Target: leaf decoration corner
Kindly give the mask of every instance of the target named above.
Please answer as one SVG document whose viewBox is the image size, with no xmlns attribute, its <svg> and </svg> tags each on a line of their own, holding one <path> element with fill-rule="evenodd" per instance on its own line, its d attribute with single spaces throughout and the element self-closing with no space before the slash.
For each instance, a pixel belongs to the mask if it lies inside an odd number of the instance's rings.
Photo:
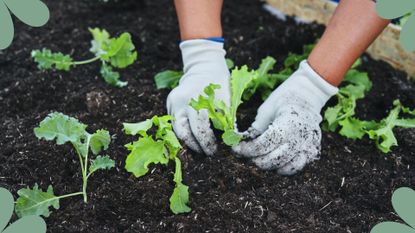
<svg viewBox="0 0 415 233">
<path fill-rule="evenodd" d="M 28 216 L 21 218 L 12 224 L 8 225 L 13 213 L 14 207 L 14 199 L 11 193 L 6 189 L 0 187 L 0 233 L 46 233 L 46 229 L 47 230 L 45 221 L 41 217 L 35 216 Z"/>
<path fill-rule="evenodd" d="M 409 15 L 407 21 L 402 26 L 402 30 L 400 36 L 400 42 L 402 46 L 405 50 L 410 52 L 415 50 L 415 13 L 414 15 L 415 7 L 415 1 L 411 0 L 377 0 L 376 6 L 376 10 L 378 14 L 381 18 L 388 19 L 393 19 L 398 18 Z"/>
<path fill-rule="evenodd" d="M 407 187 L 403 187 L 398 189 L 393 193 L 392 198 L 392 205 L 395 211 L 399 216 L 406 224 L 401 223 L 386 221 L 387 222 L 382 222 L 374 226 L 370 232 L 371 233 L 389 233 L 393 232 L 406 233 L 415 233 L 415 191 L 412 189 Z"/>
<path fill-rule="evenodd" d="M 45 3 L 39 0 L 0 0 L 0 50 L 4 49 L 10 46 L 13 40 L 14 34 L 14 25 L 11 16 L 12 13 L 20 20 L 24 23 L 30 26 L 35 27 L 39 27 L 45 25 L 48 21 L 50 17 L 50 13 L 48 8 Z"/>
</svg>

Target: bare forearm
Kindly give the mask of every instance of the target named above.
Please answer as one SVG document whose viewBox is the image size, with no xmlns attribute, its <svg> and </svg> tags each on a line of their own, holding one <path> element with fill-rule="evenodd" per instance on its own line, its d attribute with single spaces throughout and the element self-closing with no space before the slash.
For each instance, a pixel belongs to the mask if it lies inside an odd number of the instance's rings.
<svg viewBox="0 0 415 233">
<path fill-rule="evenodd" d="M 335 86 L 339 85 L 346 73 L 357 59 L 377 37 L 387 25 L 391 21 L 382 19 L 377 15 L 374 2 L 369 0 L 342 0 L 319 42 L 308 58 L 308 62 L 313 69 L 328 82 Z"/>
<path fill-rule="evenodd" d="M 218 37 L 222 37 L 221 16 L 221 11 L 223 0 L 175 0 L 175 4 L 176 10 L 178 16 L 179 24 L 181 35 L 181 39 L 184 40 L 205 38 Z"/>
</svg>

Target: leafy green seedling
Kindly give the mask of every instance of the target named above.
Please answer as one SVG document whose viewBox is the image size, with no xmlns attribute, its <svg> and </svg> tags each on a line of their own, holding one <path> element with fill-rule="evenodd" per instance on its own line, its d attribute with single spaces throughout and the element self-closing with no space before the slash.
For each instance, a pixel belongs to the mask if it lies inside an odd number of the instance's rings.
<svg viewBox="0 0 415 233">
<path fill-rule="evenodd" d="M 107 156 L 98 155 L 101 151 L 107 149 L 111 140 L 109 132 L 105 130 L 97 130 L 95 133 L 91 134 L 86 131 L 87 125 L 81 123 L 76 119 L 65 115 L 61 113 L 54 112 L 47 116 L 34 131 L 37 138 L 49 141 L 56 140 L 56 145 L 62 145 L 66 143 L 71 143 L 77 154 L 81 167 L 83 182 L 82 191 L 61 196 L 54 195 L 53 187 L 49 186 L 48 190 L 44 193 L 36 184 L 32 189 L 28 188 L 22 189 L 18 191 L 19 197 L 16 206 L 16 212 L 19 217 L 31 215 L 42 215 L 47 218 L 50 215 L 49 206 L 59 210 L 59 200 L 65 198 L 79 195 L 83 195 L 85 204 L 88 200 L 87 193 L 87 186 L 89 177 L 97 171 L 104 169 L 109 169 L 115 167 L 115 162 Z M 90 162 L 90 150 L 97 157 Z"/>
<path fill-rule="evenodd" d="M 183 72 L 181 71 L 170 70 L 166 70 L 155 75 L 154 80 L 156 84 L 157 89 L 172 89 L 178 86 L 180 80 L 183 75 Z M 226 64 L 229 69 L 233 69 L 234 65 L 233 61 L 230 59 L 226 59 Z"/>
<path fill-rule="evenodd" d="M 14 199 L 11 193 L 7 190 L 3 188 L 0 188 L 0 201 L 1 205 L 0 212 L 0 233 L 20 233 L 24 232 L 26 233 L 30 232 L 35 233 L 46 233 L 46 223 L 41 217 L 37 216 L 26 216 L 7 226 L 13 214 L 14 206 Z"/>
<path fill-rule="evenodd" d="M 135 61 L 137 57 L 137 53 L 131 39 L 131 35 L 128 33 L 122 33 L 119 37 L 111 38 L 109 33 L 105 30 L 102 30 L 98 28 L 89 29 L 93 37 L 90 51 L 96 56 L 90 59 L 82 61 L 74 61 L 70 55 L 66 55 L 59 52 L 55 53 L 48 49 L 44 48 L 41 50 L 36 50 L 32 51 L 32 57 L 37 64 L 39 69 L 44 70 L 48 70 L 52 69 L 68 71 L 75 66 L 88 64 L 93 62 L 100 61 L 102 66 L 100 72 L 104 80 L 110 85 L 118 87 L 123 87 L 127 85 L 127 82 L 120 81 L 120 74 L 112 69 L 114 68 L 118 68 L 122 69 L 127 67 Z"/>
<path fill-rule="evenodd" d="M 360 58 L 345 76 L 344 81 L 347 85 L 339 89 L 337 96 L 338 102 L 334 107 L 330 107 L 325 111 L 324 116 L 323 129 L 327 131 L 335 132 L 339 127 L 340 129 L 339 133 L 343 136 L 353 139 L 360 139 L 365 135 L 366 131 L 374 127 L 376 122 L 370 121 L 362 121 L 354 117 L 355 113 L 356 105 L 357 100 L 364 98 L 365 94 L 372 88 L 372 82 L 370 81 L 367 73 L 361 72 L 356 69 L 361 63 Z"/>
<path fill-rule="evenodd" d="M 395 127 L 408 128 L 415 128 L 415 118 L 404 118 L 400 117 L 401 113 L 409 115 L 415 116 L 415 110 L 411 110 L 403 106 L 399 100 L 395 100 L 393 104 L 394 104 L 394 108 L 391 110 L 386 118 L 382 120 L 369 130 L 368 129 L 367 133 L 370 139 L 375 140 L 378 148 L 380 150 L 384 153 L 387 153 L 391 151 L 391 147 L 398 145 L 396 137 L 395 138 L 393 130 Z"/>
<path fill-rule="evenodd" d="M 323 130 L 334 132 L 339 128 L 340 135 L 354 140 L 363 138 L 367 134 L 369 138 L 376 141 L 377 148 L 384 153 L 389 153 L 392 147 L 398 145 L 397 140 L 394 135 L 393 130 L 395 127 L 408 128 L 415 128 L 415 118 L 403 118 L 399 116 L 403 114 L 415 116 L 415 110 L 411 110 L 403 106 L 398 99 L 394 101 L 394 107 L 389 113 L 387 117 L 379 122 L 362 120 L 355 117 L 356 102 L 360 99 L 364 98 L 366 93 L 372 88 L 372 84 L 368 77 L 367 73 L 359 71 L 355 69 L 362 62 L 359 60 L 346 75 L 344 82 L 348 84 L 340 89 L 337 95 L 338 101 L 336 106 L 327 108 L 324 115 Z"/>
<path fill-rule="evenodd" d="M 204 109 L 208 110 L 208 115 L 216 129 L 223 131 L 222 138 L 225 144 L 231 146 L 238 144 L 242 138 L 242 136 L 235 132 L 236 113 L 238 108 L 242 102 L 242 95 L 246 89 L 253 80 L 257 79 L 258 75 L 257 71 L 249 71 L 246 65 L 240 69 L 236 68 L 232 70 L 231 77 L 231 102 L 229 107 L 222 101 L 215 99 L 215 90 L 220 88 L 220 85 L 216 84 L 211 84 L 205 88 L 204 93 L 205 91 L 206 96 L 200 95 L 197 100 L 193 99 L 191 100 L 190 105 L 197 111 Z"/>
<path fill-rule="evenodd" d="M 245 91 L 243 95 L 243 100 L 247 101 L 258 91 L 260 92 L 263 100 L 266 100 L 276 87 L 287 79 L 298 69 L 300 63 L 308 57 L 315 45 L 313 44 L 303 46 L 303 53 L 301 54 L 289 53 L 287 57 L 284 61 L 284 68 L 275 74 L 271 72 L 276 64 L 276 60 L 272 57 L 269 56 L 263 59 L 258 69 L 256 70 L 258 74 L 258 78 L 252 81 Z"/>
<path fill-rule="evenodd" d="M 392 205 L 394 209 L 398 215 L 406 224 L 388 221 L 383 222 L 378 224 L 373 227 L 370 233 L 390 233 L 394 232 L 399 233 L 415 233 L 415 215 L 414 211 L 415 207 L 415 191 L 412 189 L 407 187 L 403 187 L 398 189 L 393 193 L 392 198 Z"/>
<path fill-rule="evenodd" d="M 131 152 L 127 157 L 125 167 L 127 171 L 133 173 L 136 178 L 146 175 L 149 171 L 148 166 L 152 164 L 161 164 L 167 166 L 170 161 L 175 161 L 174 183 L 176 184 L 172 195 L 170 198 L 170 209 L 174 214 L 187 213 L 192 210 L 188 207 L 189 197 L 188 187 L 182 183 L 182 174 L 181 161 L 177 155 L 182 148 L 182 147 L 173 131 L 171 122 L 174 118 L 168 115 L 160 117 L 155 116 L 151 119 L 138 123 L 123 123 L 125 133 L 133 136 L 137 135 L 139 136 L 138 140 L 126 145 L 126 148 Z M 155 128 L 155 135 L 149 135 L 148 132 L 151 128 Z"/>
</svg>

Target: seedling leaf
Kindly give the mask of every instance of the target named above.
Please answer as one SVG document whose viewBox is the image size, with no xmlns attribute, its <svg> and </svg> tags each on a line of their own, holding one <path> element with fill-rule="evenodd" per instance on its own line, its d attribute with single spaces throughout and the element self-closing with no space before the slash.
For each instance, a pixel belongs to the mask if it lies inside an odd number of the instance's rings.
<svg viewBox="0 0 415 233">
<path fill-rule="evenodd" d="M 170 207 L 172 211 L 174 214 L 187 213 L 191 211 L 191 208 L 188 207 L 187 204 L 189 201 L 189 197 L 188 186 L 182 184 L 182 175 L 181 162 L 179 158 L 175 158 L 175 169 L 174 180 L 176 184 L 176 186 L 171 197 L 170 198 Z"/>
<path fill-rule="evenodd" d="M 156 85 L 157 89 L 162 89 L 166 88 L 168 89 L 172 89 L 178 86 L 180 80 L 183 75 L 183 72 L 181 71 L 166 70 L 157 74 L 156 75 L 154 78 Z"/>
<path fill-rule="evenodd" d="M 127 157 L 126 163 L 125 167 L 127 171 L 133 173 L 136 177 L 140 177 L 144 175 L 149 171 L 148 166 L 151 164 L 158 164 L 158 163 L 166 165 L 169 159 L 165 154 L 165 150 L 163 141 L 155 141 L 150 137 L 144 137 L 138 141 L 131 144 L 127 144 L 126 146 L 131 152 Z"/>
<path fill-rule="evenodd" d="M 49 186 L 47 192 L 43 192 L 36 183 L 33 189 L 27 188 L 22 189 L 18 191 L 19 197 L 16 202 L 16 207 L 15 211 L 19 218 L 20 217 L 29 216 L 34 215 L 39 216 L 41 215 L 45 217 L 49 217 L 50 213 L 51 213 L 49 209 L 51 207 L 55 208 L 56 210 L 60 208 L 59 200 L 54 194 L 52 186 Z"/>
<path fill-rule="evenodd" d="M 65 115 L 61 113 L 54 112 L 49 114 L 40 124 L 39 127 L 35 128 L 34 132 L 37 138 L 42 139 L 42 138 L 49 141 L 56 139 L 56 144 L 61 145 L 67 142 L 72 142 L 72 143 L 80 141 L 81 137 L 85 135 L 85 130 L 87 126 L 81 123 L 76 119 Z"/>
<path fill-rule="evenodd" d="M 72 59 L 69 55 L 65 55 L 59 52 L 54 54 L 51 50 L 44 48 L 41 50 L 33 50 L 31 54 L 31 55 L 34 60 L 38 65 L 39 70 L 48 70 L 54 68 L 57 70 L 62 70 L 69 71 L 72 65 L 73 60 Z"/>
<path fill-rule="evenodd" d="M 118 87 L 124 87 L 128 85 L 128 82 L 121 81 L 119 72 L 113 71 L 113 69 L 112 67 L 105 63 L 103 63 L 101 67 L 100 72 L 105 82 L 113 86 Z"/>
<path fill-rule="evenodd" d="M 98 170 L 110 169 L 114 167 L 115 167 L 115 161 L 113 160 L 108 156 L 97 156 L 95 160 L 93 160 L 89 169 L 89 173 L 91 174 L 97 171 Z"/>
<path fill-rule="evenodd" d="M 93 134 L 91 135 L 90 142 L 90 147 L 92 152 L 96 155 L 102 151 L 108 149 L 111 139 L 109 132 L 101 129 L 102 130 L 98 130 Z"/>
</svg>

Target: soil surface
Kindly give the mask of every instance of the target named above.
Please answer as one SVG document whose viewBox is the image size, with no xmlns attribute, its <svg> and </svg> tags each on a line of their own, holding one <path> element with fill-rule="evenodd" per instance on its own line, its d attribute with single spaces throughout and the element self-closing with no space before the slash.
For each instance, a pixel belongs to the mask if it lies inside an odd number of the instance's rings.
<svg viewBox="0 0 415 233">
<path fill-rule="evenodd" d="M 142 121 L 156 114 L 166 114 L 165 101 L 169 91 L 157 91 L 152 78 L 157 72 L 167 69 L 180 69 L 181 63 L 178 45 L 179 37 L 174 8 L 171 1 L 159 0 L 123 0 L 116 4 L 107 4 L 96 1 L 46 0 L 51 12 L 51 21 L 43 28 L 30 28 L 15 20 L 16 32 L 14 43 L 9 49 L 0 52 L 0 186 L 7 188 L 15 195 L 18 189 L 38 183 L 43 189 L 52 184 L 57 195 L 80 191 L 81 187 L 81 175 L 77 158 L 69 145 L 57 146 L 53 143 L 36 140 L 32 129 L 50 112 L 59 111 L 74 117 L 89 125 L 90 131 L 102 128 L 108 129 L 114 137 L 108 153 L 116 162 L 116 169 L 97 173 L 90 179 L 88 204 L 84 204 L 81 197 L 62 200 L 60 209 L 47 218 L 48 232 L 109 232 L 344 232 L 367 232 L 377 223 L 384 220 L 397 220 L 390 202 L 392 190 L 402 186 L 415 186 L 415 130 L 396 130 L 399 145 L 387 156 L 378 151 L 373 142 L 366 139 L 358 141 L 348 140 L 335 133 L 324 133 L 321 159 L 306 167 L 304 171 L 292 177 L 283 177 L 271 171 L 265 173 L 246 161 L 236 159 L 229 149 L 222 149 L 213 157 L 207 157 L 188 151 L 183 152 L 184 181 L 190 188 L 190 205 L 193 210 L 190 214 L 174 216 L 169 210 L 168 199 L 173 189 L 171 168 L 155 167 L 151 174 L 139 179 L 133 177 L 123 168 L 127 152 L 123 145 L 134 139 L 121 133 L 121 123 Z M 291 18 L 286 22 L 278 20 L 263 10 L 262 2 L 250 0 L 225 0 L 223 19 L 228 55 L 238 65 L 246 64 L 256 68 L 264 56 L 271 55 L 278 59 L 278 70 L 289 51 L 301 52 L 303 45 L 313 42 L 322 35 L 324 28 L 317 25 L 298 25 Z M 107 86 L 100 77 L 98 64 L 77 67 L 70 72 L 40 72 L 30 57 L 31 50 L 44 47 L 70 54 L 79 59 L 91 58 L 89 27 L 101 27 L 114 34 L 130 31 L 139 52 L 139 62 L 121 72 L 123 79 L 130 83 L 126 88 L 120 89 Z M 409 107 L 415 108 L 415 85 L 407 80 L 406 75 L 393 69 L 385 63 L 375 61 L 364 55 L 362 69 L 368 72 L 375 86 L 365 100 L 359 101 L 358 116 L 368 119 L 382 119 L 387 113 L 395 98 L 399 98 Z M 241 125 L 248 126 L 261 102 L 256 98 L 241 108 Z"/>
</svg>

